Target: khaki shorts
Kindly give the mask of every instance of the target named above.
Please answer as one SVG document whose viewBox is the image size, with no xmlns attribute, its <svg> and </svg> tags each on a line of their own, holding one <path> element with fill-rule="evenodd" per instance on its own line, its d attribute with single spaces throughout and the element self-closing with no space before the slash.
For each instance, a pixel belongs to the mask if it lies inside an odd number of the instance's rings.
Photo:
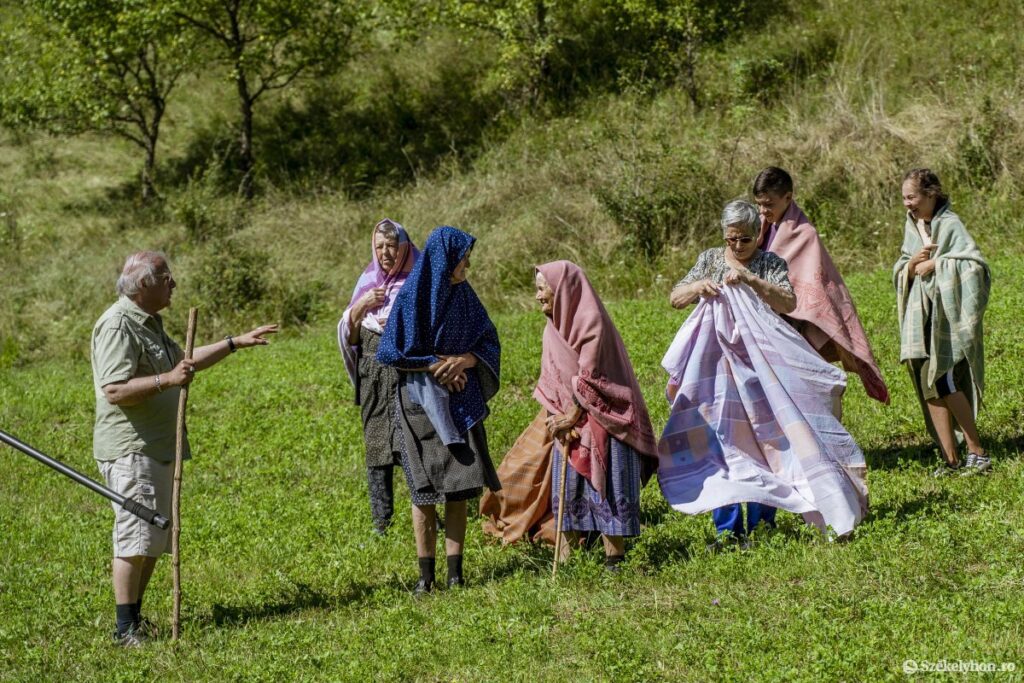
<svg viewBox="0 0 1024 683">
<path fill-rule="evenodd" d="M 160 462 L 142 454 L 132 453 L 111 461 L 99 461 L 98 465 L 108 487 L 121 495 L 135 500 L 167 517 L 171 518 L 171 505 L 174 464 Z M 171 537 L 170 528 L 163 530 L 146 522 L 113 503 L 115 514 L 113 533 L 113 557 L 157 557 L 171 551 Z"/>
</svg>

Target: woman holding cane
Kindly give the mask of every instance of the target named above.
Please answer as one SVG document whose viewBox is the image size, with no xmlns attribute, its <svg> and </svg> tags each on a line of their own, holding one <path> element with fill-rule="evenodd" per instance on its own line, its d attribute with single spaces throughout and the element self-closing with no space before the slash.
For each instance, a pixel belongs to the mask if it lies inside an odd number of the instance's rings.
<svg viewBox="0 0 1024 683">
<path fill-rule="evenodd" d="M 568 261 L 557 261 L 536 267 L 536 299 L 548 320 L 543 337 L 541 371 L 534 396 L 549 413 L 546 425 L 555 442 L 552 451 L 552 509 L 570 541 L 564 548 L 559 547 L 557 561 L 564 559 L 581 532 L 601 532 L 606 556 L 606 568 L 616 572 L 625 554 L 625 537 L 640 535 L 639 507 L 641 486 L 657 468 L 657 445 L 650 419 L 630 361 L 617 329 L 581 268 Z"/>
</svg>

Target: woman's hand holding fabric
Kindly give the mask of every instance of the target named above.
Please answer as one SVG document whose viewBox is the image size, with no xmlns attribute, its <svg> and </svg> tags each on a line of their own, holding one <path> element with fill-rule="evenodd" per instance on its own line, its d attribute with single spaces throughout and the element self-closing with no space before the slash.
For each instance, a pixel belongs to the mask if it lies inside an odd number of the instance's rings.
<svg viewBox="0 0 1024 683">
<path fill-rule="evenodd" d="M 916 269 L 916 274 L 923 277 L 931 275 L 935 269 L 935 259 L 929 258 L 917 264 Z"/>
<path fill-rule="evenodd" d="M 709 279 L 705 279 L 688 284 L 678 286 L 674 288 L 670 295 L 670 304 L 677 309 L 682 309 L 694 302 L 698 297 L 716 297 L 719 293 L 719 285 L 713 282 Z"/>
<path fill-rule="evenodd" d="M 724 282 L 727 284 L 742 284 L 740 283 L 750 284 L 752 278 L 755 277 L 748 269 L 739 269 L 734 267 L 724 276 Z"/>
<path fill-rule="evenodd" d="M 909 276 L 911 280 L 918 275 L 926 275 L 934 270 L 934 261 L 930 257 L 937 245 L 926 245 L 909 260 L 907 266 Z M 932 261 L 931 268 L 927 273 L 922 271 L 921 266 L 927 261 Z"/>
<path fill-rule="evenodd" d="M 433 375 L 436 381 L 444 386 L 451 392 L 460 392 L 465 388 L 467 381 L 466 370 L 476 366 L 477 362 L 476 356 L 470 353 L 453 356 L 439 356 L 440 360 L 429 366 L 429 370 Z"/>
<path fill-rule="evenodd" d="M 384 304 L 386 292 L 385 288 L 379 287 L 368 290 L 356 303 L 356 315 L 352 318 L 358 318 L 360 322 L 368 311 L 378 307 Z"/>
<path fill-rule="evenodd" d="M 696 295 L 703 297 L 717 297 L 720 292 L 719 285 L 709 279 L 705 279 L 695 283 Z"/>
</svg>

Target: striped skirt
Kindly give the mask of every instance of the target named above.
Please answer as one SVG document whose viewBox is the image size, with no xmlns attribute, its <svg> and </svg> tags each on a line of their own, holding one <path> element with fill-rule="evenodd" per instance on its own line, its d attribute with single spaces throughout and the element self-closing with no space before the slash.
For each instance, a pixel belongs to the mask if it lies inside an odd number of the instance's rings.
<svg viewBox="0 0 1024 683">
<path fill-rule="evenodd" d="M 563 519 L 563 529 L 570 531 L 596 531 L 608 536 L 637 536 L 640 532 L 639 510 L 640 506 L 641 474 L 639 457 L 631 447 L 609 436 L 610 440 L 610 451 L 605 492 L 607 497 L 603 499 L 584 477 L 574 470 L 570 462 L 567 470 L 566 513 Z M 562 455 L 557 441 L 552 449 L 552 509 L 557 520 L 560 509 L 560 480 Z"/>
</svg>

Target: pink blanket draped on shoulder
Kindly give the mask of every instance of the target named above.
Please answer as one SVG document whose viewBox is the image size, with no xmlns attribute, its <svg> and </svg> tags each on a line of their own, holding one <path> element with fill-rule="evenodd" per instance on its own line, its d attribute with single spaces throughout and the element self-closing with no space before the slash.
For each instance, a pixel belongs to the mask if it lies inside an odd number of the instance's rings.
<svg viewBox="0 0 1024 683">
<path fill-rule="evenodd" d="M 823 360 L 800 334 L 772 311 L 746 285 L 724 286 L 718 298 L 702 300 L 681 328 L 662 362 L 678 389 L 659 446 L 659 483 L 671 507 L 692 515 L 734 503 L 756 502 L 798 513 L 821 530 L 831 527 L 838 535 L 848 534 L 863 517 L 867 509 L 866 466 L 861 450 L 833 414 L 831 405 L 845 391 L 845 372 Z"/>
<path fill-rule="evenodd" d="M 558 261 L 537 267 L 554 292 L 553 311 L 544 331 L 541 371 L 534 397 L 552 414 L 565 414 L 574 407 L 574 399 L 586 412 L 576 428 L 581 437 L 570 448 L 569 462 L 603 497 L 608 463 L 609 435 L 629 445 L 640 455 L 656 456 L 657 446 L 647 409 L 625 346 L 609 315 L 581 269 L 570 261 Z"/>
<path fill-rule="evenodd" d="M 374 288 L 382 288 L 386 290 L 383 304 L 367 313 L 364 325 L 377 332 L 381 332 L 396 297 L 419 256 L 419 251 L 412 242 L 403 226 L 385 217 L 375 225 L 371 235 L 371 260 L 358 279 L 349 302 L 337 327 L 338 342 L 345 366 L 353 385 L 356 385 L 356 347 L 348 343 L 348 330 L 352 307 L 365 293 Z M 395 260 L 396 266 L 390 273 L 382 267 L 377 257 L 374 245 L 378 228 L 385 225 L 394 228 L 398 237 L 398 252 Z"/>
<path fill-rule="evenodd" d="M 788 264 L 788 274 L 797 299 L 797 308 L 788 316 L 804 323 L 802 332 L 809 343 L 829 362 L 841 361 L 844 368 L 859 375 L 868 395 L 882 403 L 889 403 L 889 393 L 881 374 L 848 289 L 821 241 L 817 231 L 794 201 L 790 205 L 778 226 L 768 250 L 783 258 Z M 763 245 L 771 227 L 766 221 L 762 225 L 758 243 Z"/>
</svg>

